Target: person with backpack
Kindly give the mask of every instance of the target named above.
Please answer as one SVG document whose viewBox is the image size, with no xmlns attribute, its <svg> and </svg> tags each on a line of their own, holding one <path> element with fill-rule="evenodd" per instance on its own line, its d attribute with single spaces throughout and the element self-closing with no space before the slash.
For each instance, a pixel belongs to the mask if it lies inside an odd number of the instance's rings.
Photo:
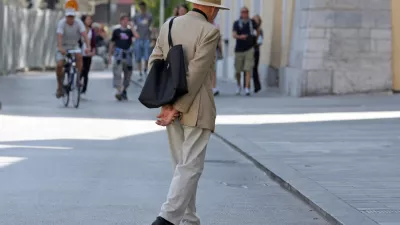
<svg viewBox="0 0 400 225">
<path fill-rule="evenodd" d="M 233 36 L 236 40 L 235 55 L 235 66 L 237 82 L 237 90 L 236 94 L 240 95 L 242 91 L 241 82 L 241 73 L 244 72 L 245 74 L 245 94 L 250 97 L 250 85 L 251 75 L 253 70 L 254 64 L 254 47 L 257 43 L 257 38 L 259 35 L 259 28 L 256 22 L 249 17 L 249 10 L 247 7 L 243 7 L 240 12 L 240 19 L 234 22 L 233 29 Z"/>
</svg>

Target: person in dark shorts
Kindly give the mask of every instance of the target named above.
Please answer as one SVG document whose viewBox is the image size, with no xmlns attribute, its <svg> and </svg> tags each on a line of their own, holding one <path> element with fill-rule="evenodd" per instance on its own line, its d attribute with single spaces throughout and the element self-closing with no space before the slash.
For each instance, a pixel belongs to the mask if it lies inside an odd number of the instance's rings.
<svg viewBox="0 0 400 225">
<path fill-rule="evenodd" d="M 233 26 L 233 36 L 236 40 L 235 55 L 235 68 L 236 72 L 237 84 L 238 85 L 236 94 L 241 95 L 241 72 L 245 72 L 245 94 L 249 96 L 250 94 L 250 84 L 251 74 L 253 70 L 254 64 L 254 47 L 256 44 L 259 30 L 258 26 L 254 20 L 250 19 L 249 15 L 249 11 L 247 7 L 243 7 L 241 10 L 240 19 L 236 21 Z"/>
</svg>

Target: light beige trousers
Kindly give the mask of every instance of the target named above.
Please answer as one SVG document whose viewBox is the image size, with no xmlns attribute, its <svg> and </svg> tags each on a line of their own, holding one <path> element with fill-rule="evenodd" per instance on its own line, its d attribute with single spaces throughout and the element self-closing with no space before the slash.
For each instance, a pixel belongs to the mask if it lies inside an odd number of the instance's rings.
<svg viewBox="0 0 400 225">
<path fill-rule="evenodd" d="M 185 225 L 200 225 L 200 220 L 196 213 L 196 196 L 199 179 L 203 171 L 207 145 L 211 134 L 210 130 L 193 127 L 188 127 L 182 125 L 177 121 L 167 127 L 169 143 L 174 169 L 173 177 L 168 194 L 167 200 L 163 205 L 161 211 L 160 216 L 169 221 L 175 225 L 179 225 L 181 222 Z"/>
</svg>

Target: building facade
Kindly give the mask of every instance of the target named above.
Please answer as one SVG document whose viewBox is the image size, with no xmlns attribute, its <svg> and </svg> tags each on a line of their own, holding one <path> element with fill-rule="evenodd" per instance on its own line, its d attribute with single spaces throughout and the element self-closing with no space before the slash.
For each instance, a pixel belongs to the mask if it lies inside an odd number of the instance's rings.
<svg viewBox="0 0 400 225">
<path fill-rule="evenodd" d="M 398 39 L 400 40 L 400 15 L 392 15 L 392 11 L 400 7 L 400 1 L 392 0 L 250 0 L 225 0 L 224 3 L 232 9 L 228 12 L 222 12 L 218 19 L 221 26 L 221 31 L 226 43 L 228 58 L 223 62 L 219 62 L 218 76 L 233 80 L 234 75 L 233 66 L 233 50 L 235 41 L 232 37 L 232 23 L 239 18 L 240 8 L 247 5 L 252 15 L 259 14 L 263 20 L 264 42 L 261 52 L 261 62 L 260 69 L 264 85 L 270 87 L 277 86 L 282 93 L 289 96 L 332 95 L 396 90 L 400 92 L 399 66 L 395 62 L 400 59 L 400 47 Z"/>
</svg>

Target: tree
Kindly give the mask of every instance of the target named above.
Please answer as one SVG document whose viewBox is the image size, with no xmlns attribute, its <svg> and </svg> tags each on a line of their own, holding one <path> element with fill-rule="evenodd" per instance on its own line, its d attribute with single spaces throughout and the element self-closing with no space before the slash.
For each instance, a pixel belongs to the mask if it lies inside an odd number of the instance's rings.
<svg viewBox="0 0 400 225">
<path fill-rule="evenodd" d="M 154 22 L 154 26 L 156 27 L 160 26 L 159 25 L 160 14 L 159 16 L 160 9 L 160 0 L 143 0 L 147 5 L 149 11 L 152 13 Z M 172 16 L 173 10 L 176 6 L 182 4 L 186 3 L 186 1 L 184 0 L 165 0 L 166 4 L 165 9 L 165 19 L 170 18 L 168 17 Z M 189 4 L 189 9 L 191 5 Z"/>
</svg>

